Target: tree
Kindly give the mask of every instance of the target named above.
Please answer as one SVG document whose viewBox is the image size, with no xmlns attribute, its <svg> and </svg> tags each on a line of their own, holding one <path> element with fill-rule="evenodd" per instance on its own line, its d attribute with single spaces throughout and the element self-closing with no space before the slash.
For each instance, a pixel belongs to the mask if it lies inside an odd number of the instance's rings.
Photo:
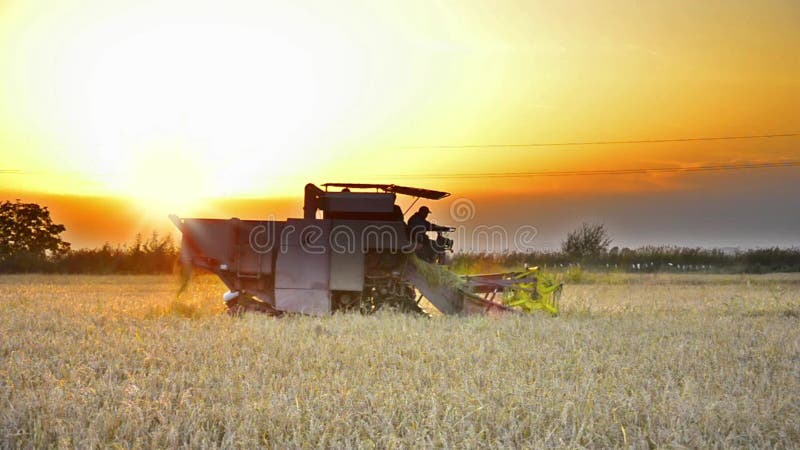
<svg viewBox="0 0 800 450">
<path fill-rule="evenodd" d="M 603 224 L 588 224 L 584 223 L 581 227 L 568 233 L 566 240 L 562 242 L 562 252 L 574 258 L 582 259 L 593 258 L 597 258 L 606 252 L 612 240 Z"/>
<path fill-rule="evenodd" d="M 0 204 L 0 262 L 7 263 L 12 260 L 43 261 L 49 256 L 59 256 L 69 251 L 70 244 L 62 240 L 59 235 L 66 230 L 64 225 L 53 223 L 47 208 L 34 203 L 22 203 L 17 199 L 16 202 L 4 201 Z"/>
</svg>

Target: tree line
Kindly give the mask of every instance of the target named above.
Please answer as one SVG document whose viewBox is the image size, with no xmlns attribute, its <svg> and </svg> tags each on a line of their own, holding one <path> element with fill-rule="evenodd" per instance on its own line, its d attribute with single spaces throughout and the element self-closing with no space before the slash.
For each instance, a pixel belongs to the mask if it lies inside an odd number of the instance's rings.
<svg viewBox="0 0 800 450">
<path fill-rule="evenodd" d="M 515 268 L 525 266 L 538 266 L 546 270 L 560 270 L 575 267 L 597 271 L 614 271 L 638 273 L 671 272 L 740 273 L 800 272 L 800 248 L 770 248 L 741 250 L 730 252 L 717 249 L 691 248 L 672 246 L 646 246 L 634 249 L 614 247 L 605 252 L 583 258 L 577 258 L 562 251 L 545 251 L 513 252 L 501 254 L 471 253 L 461 253 L 453 256 L 451 265 L 457 272 L 491 271 L 500 268 Z"/>
<path fill-rule="evenodd" d="M 607 270 L 631 272 L 685 272 L 742 273 L 800 272 L 800 248 L 769 248 L 727 251 L 720 249 L 692 248 L 675 246 L 644 246 L 636 249 L 611 247 L 613 241 L 603 224 L 583 224 L 580 228 L 569 232 L 558 251 L 513 252 L 502 254 L 468 253 L 455 255 L 451 265 L 458 271 L 519 267 L 526 265 L 558 270 L 564 268 L 577 267 L 595 270 Z"/>
<path fill-rule="evenodd" d="M 155 231 L 146 239 L 139 233 L 132 244 L 113 246 L 106 244 L 96 249 L 72 249 L 69 243 L 64 241 L 60 236 L 66 229 L 64 225 L 53 223 L 48 208 L 34 203 L 17 202 L 4 201 L 0 203 L 0 273 L 24 273 L 28 272 L 105 274 L 118 273 L 141 274 L 171 273 L 179 256 L 179 249 L 170 235 L 161 236 Z"/>
<path fill-rule="evenodd" d="M 596 270 L 609 270 L 633 272 L 712 272 L 743 273 L 800 272 L 800 248 L 768 248 L 728 252 L 718 249 L 690 248 L 671 246 L 647 246 L 635 249 L 611 247 L 613 241 L 603 224 L 585 224 L 568 233 L 559 251 L 537 251 L 496 254 L 476 253 L 460 253 L 452 256 L 451 265 L 454 270 L 463 272 L 492 271 L 501 268 L 517 268 L 526 265 L 558 270 L 562 268 L 578 267 Z M 67 229 L 63 225 L 54 223 L 47 208 L 34 203 L 17 202 L 0 201 L 0 273 L 34 272 L 107 274 L 114 273 L 141 274 L 171 273 L 175 271 L 180 251 L 170 235 L 161 236 L 155 231 L 147 239 L 138 234 L 132 244 L 113 246 L 107 244 L 95 249 L 74 249 L 59 236 Z"/>
</svg>

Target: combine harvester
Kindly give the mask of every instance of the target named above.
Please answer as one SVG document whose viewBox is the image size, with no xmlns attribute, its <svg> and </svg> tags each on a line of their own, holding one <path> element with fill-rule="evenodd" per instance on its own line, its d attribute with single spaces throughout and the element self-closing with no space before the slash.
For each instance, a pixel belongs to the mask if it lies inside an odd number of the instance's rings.
<svg viewBox="0 0 800 450">
<path fill-rule="evenodd" d="M 185 267 L 199 268 L 216 274 L 230 290 L 222 297 L 230 312 L 256 311 L 276 315 L 287 313 L 326 315 L 338 311 L 360 311 L 367 314 L 387 306 L 409 312 L 430 313 L 420 306 L 423 297 L 443 314 L 458 315 L 514 313 L 533 309 L 523 304 L 500 300 L 508 293 L 545 306 L 541 307 L 555 314 L 561 285 L 540 288 L 535 271 L 460 276 L 448 271 L 443 264 L 454 243 L 444 235 L 452 228 L 438 227 L 436 239 L 412 240 L 401 209 L 395 202 L 397 194 L 432 200 L 444 199 L 449 193 L 403 186 L 374 184 L 327 183 L 322 190 L 313 184 L 306 185 L 303 218 L 291 218 L 285 221 L 186 218 L 170 217 L 182 234 L 181 264 Z"/>
</svg>

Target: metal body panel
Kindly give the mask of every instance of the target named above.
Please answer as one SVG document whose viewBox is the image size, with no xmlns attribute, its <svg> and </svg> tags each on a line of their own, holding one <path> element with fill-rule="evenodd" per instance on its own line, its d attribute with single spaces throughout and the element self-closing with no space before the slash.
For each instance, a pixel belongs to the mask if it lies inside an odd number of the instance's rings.
<svg viewBox="0 0 800 450">
<path fill-rule="evenodd" d="M 242 275 L 255 275 L 272 274 L 273 268 L 274 252 L 277 248 L 277 237 L 282 226 L 281 222 L 267 221 L 252 221 L 232 220 L 232 226 L 236 228 L 234 232 L 235 237 L 236 249 L 231 269 Z M 255 242 L 250 242 L 252 237 Z"/>
<path fill-rule="evenodd" d="M 237 219 L 182 219 L 179 224 L 183 235 L 182 242 L 182 259 L 193 260 L 195 264 L 210 270 L 224 270 L 248 275 L 261 274 L 271 274 L 273 270 L 274 251 L 277 247 L 277 240 L 284 223 L 271 221 L 244 221 Z M 255 228 L 258 248 L 254 248 L 249 240 Z"/>
<path fill-rule="evenodd" d="M 328 212 L 359 212 L 382 213 L 392 213 L 394 209 L 395 198 L 395 194 L 387 193 L 356 193 L 343 192 L 339 193 L 325 193 L 321 195 L 321 203 L 320 208 Z"/>
<path fill-rule="evenodd" d="M 365 257 L 363 252 L 358 251 L 351 253 L 331 252 L 330 275 L 330 290 L 343 291 L 355 291 L 362 292 L 364 285 Z"/>
<path fill-rule="evenodd" d="M 240 274 L 252 275 L 253 274 L 269 274 L 273 272 L 272 261 L 273 255 L 271 251 L 263 253 L 255 252 L 249 245 L 240 247 L 239 256 L 235 265 L 235 270 Z"/>
<path fill-rule="evenodd" d="M 234 244 L 230 221 L 221 219 L 184 219 L 182 225 L 182 230 L 189 253 L 192 258 L 199 257 L 208 258 L 218 262 L 220 264 L 229 264 L 233 258 Z"/>
<path fill-rule="evenodd" d="M 330 293 L 327 289 L 323 290 L 315 289 L 275 289 L 275 308 L 281 311 L 306 314 L 320 316 L 329 314 L 331 310 Z"/>
<path fill-rule="evenodd" d="M 330 241 L 334 252 L 360 250 L 364 252 L 375 250 L 381 251 L 390 250 L 398 251 L 407 250 L 412 251 L 405 224 L 401 221 L 369 221 L 347 220 L 333 220 L 330 231 Z"/>
<path fill-rule="evenodd" d="M 328 235 L 331 222 L 326 220 L 289 219 L 276 258 L 275 285 L 276 289 L 310 289 L 329 290 L 330 262 L 330 250 L 328 246 Z"/>
<path fill-rule="evenodd" d="M 331 220 L 321 219 L 299 219 L 289 218 L 285 223 L 284 227 L 280 236 L 279 246 L 282 252 L 285 247 L 302 246 L 310 252 L 320 252 L 327 251 L 331 224 Z"/>
<path fill-rule="evenodd" d="M 294 246 L 278 253 L 276 264 L 275 287 L 291 289 L 318 289 L 327 290 L 329 286 L 330 262 L 330 255 L 327 251 L 323 254 L 308 254 L 303 248 Z"/>
</svg>

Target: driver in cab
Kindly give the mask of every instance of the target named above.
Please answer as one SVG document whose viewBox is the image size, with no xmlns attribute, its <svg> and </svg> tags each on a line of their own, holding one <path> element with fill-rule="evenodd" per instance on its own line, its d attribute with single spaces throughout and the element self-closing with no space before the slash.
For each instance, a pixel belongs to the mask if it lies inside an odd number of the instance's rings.
<svg viewBox="0 0 800 450">
<path fill-rule="evenodd" d="M 447 232 L 453 230 L 449 227 L 433 224 L 427 220 L 431 210 L 426 206 L 421 206 L 418 211 L 409 218 L 408 223 L 409 235 L 412 241 L 417 243 L 419 250 L 417 253 L 423 260 L 431 261 L 433 251 L 432 242 L 426 233 L 431 231 L 436 232 Z"/>
</svg>

